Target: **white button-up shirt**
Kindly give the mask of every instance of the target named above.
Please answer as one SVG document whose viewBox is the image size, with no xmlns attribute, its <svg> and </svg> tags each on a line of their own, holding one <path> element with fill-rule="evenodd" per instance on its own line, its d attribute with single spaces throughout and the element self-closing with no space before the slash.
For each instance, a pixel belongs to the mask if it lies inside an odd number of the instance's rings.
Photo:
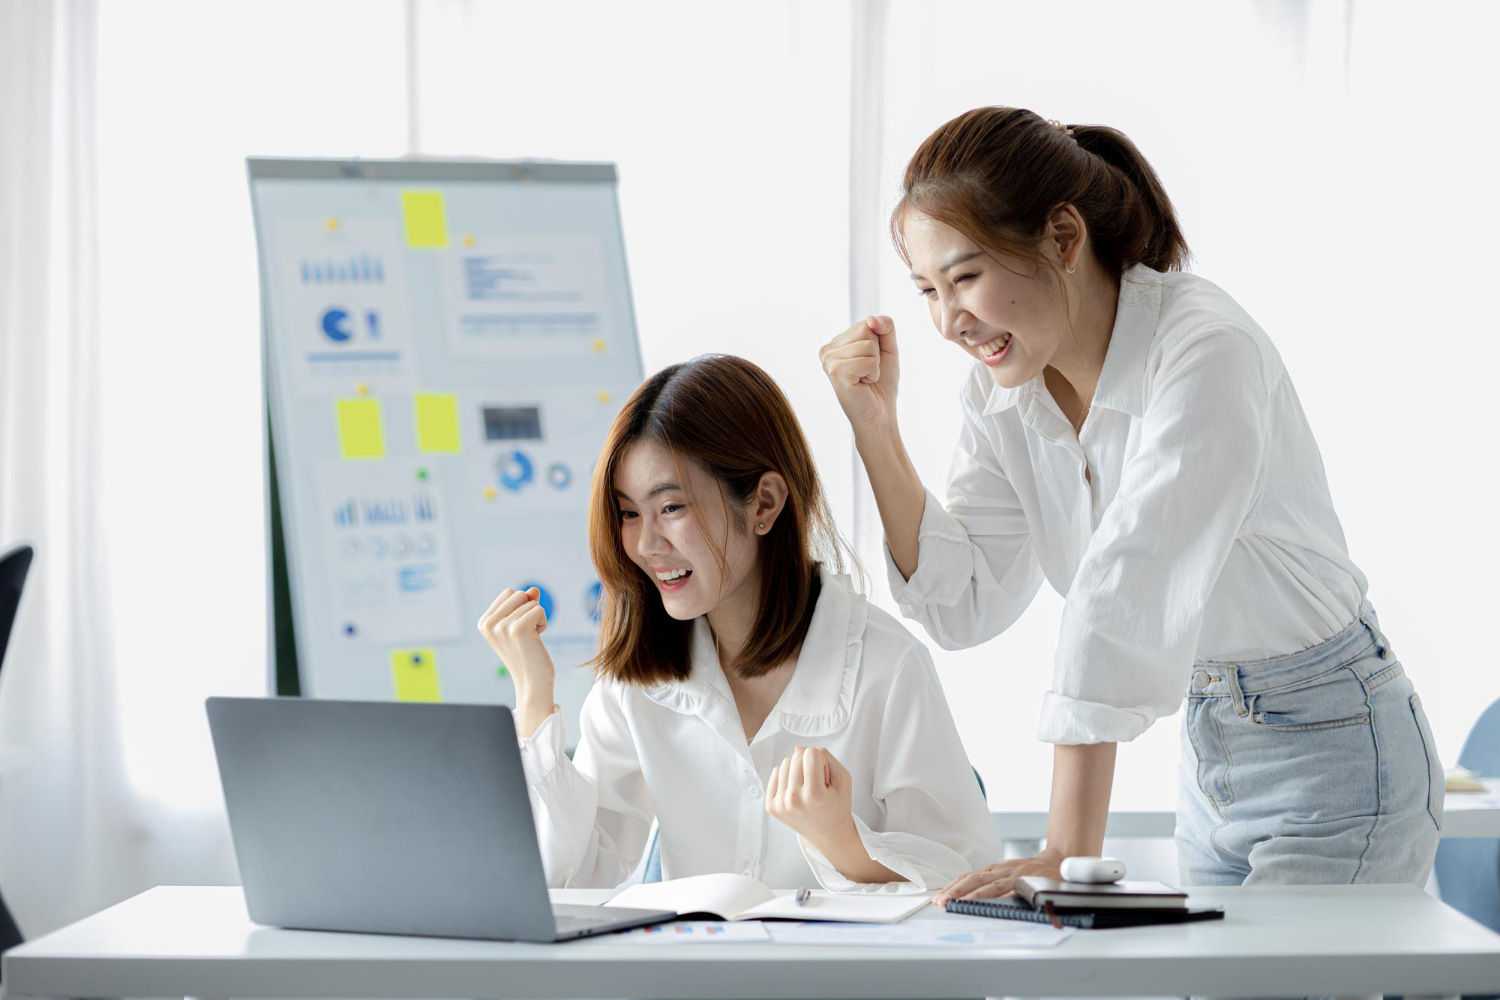
<svg viewBox="0 0 1500 1000">
<path fill-rule="evenodd" d="M 1041 741 L 1072 744 L 1130 740 L 1179 707 L 1194 660 L 1244 660 L 1295 652 L 1323 641 L 1355 620 L 1367 582 L 1349 558 L 1314 437 L 1278 353 L 1262 330 L 1224 291 L 1200 277 L 1135 266 L 1122 279 L 1116 319 L 1098 386 L 1082 430 L 1076 434 L 1039 377 L 1011 390 L 996 385 L 980 364 L 962 389 L 964 424 L 949 474 L 947 507 L 928 494 L 920 528 L 919 565 L 906 581 L 886 554 L 894 599 L 946 649 L 974 646 L 1006 630 L 1029 604 L 1044 577 L 1066 599 L 1052 689 L 1045 698 L 1038 734 Z"/>
<path fill-rule="evenodd" d="M 521 739 L 522 759 L 550 887 L 612 887 L 629 878 L 644 852 L 653 818 L 658 821 L 663 877 L 739 872 L 781 889 L 817 883 L 838 891 L 901 892 L 940 888 L 959 875 L 997 860 L 1000 849 L 981 790 L 969 764 L 927 650 L 897 621 L 852 591 L 847 578 L 823 572 L 820 594 L 791 679 L 760 731 L 748 742 L 705 618 L 695 622 L 688 679 L 644 687 L 602 680 L 594 685 L 581 712 L 581 737 L 574 761 L 565 756 L 562 718 L 555 712 L 530 739 Z M 840 874 L 820 852 L 766 812 L 764 796 L 771 771 L 799 746 L 825 747 L 851 772 L 854 823 L 870 857 L 910 881 L 880 885 L 855 883 Z"/>
</svg>

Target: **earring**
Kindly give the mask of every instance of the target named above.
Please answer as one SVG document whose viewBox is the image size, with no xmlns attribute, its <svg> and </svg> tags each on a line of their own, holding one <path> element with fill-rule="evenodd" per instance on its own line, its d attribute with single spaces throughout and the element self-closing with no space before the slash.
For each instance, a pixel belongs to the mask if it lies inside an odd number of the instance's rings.
<svg viewBox="0 0 1500 1000">
<path fill-rule="evenodd" d="M 757 523 L 757 531 L 764 531 L 764 523 Z"/>
<path fill-rule="evenodd" d="M 1071 274 L 1076 272 L 1076 263 L 1066 265 L 1065 269 L 1067 273 Z"/>
</svg>

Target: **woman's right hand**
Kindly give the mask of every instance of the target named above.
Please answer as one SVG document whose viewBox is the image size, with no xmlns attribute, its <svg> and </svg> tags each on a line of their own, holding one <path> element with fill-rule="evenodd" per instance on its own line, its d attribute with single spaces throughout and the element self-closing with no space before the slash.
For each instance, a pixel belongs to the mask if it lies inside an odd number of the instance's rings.
<svg viewBox="0 0 1500 1000">
<path fill-rule="evenodd" d="M 854 324 L 822 347 L 819 352 L 823 368 L 857 437 L 871 433 L 884 433 L 896 430 L 896 402 L 899 367 L 893 319 L 887 316 L 870 316 Z"/>
<path fill-rule="evenodd" d="M 516 721 L 518 735 L 529 738 L 554 710 L 555 666 L 541 638 L 547 624 L 545 611 L 539 602 L 540 592 L 535 587 L 522 591 L 507 588 L 480 618 L 477 626 L 489 645 L 499 657 L 513 680 L 517 694 Z"/>
</svg>

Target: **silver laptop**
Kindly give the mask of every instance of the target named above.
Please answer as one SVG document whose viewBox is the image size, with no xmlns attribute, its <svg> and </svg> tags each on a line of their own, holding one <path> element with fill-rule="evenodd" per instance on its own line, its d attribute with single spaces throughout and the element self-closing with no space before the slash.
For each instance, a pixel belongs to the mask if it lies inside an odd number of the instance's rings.
<svg viewBox="0 0 1500 1000">
<path fill-rule="evenodd" d="M 674 919 L 673 913 L 550 903 L 511 712 L 502 706 L 357 702 L 296 698 L 213 698 L 207 699 L 207 710 L 248 910 L 256 923 L 290 928 L 546 942 L 569 940 Z"/>
</svg>

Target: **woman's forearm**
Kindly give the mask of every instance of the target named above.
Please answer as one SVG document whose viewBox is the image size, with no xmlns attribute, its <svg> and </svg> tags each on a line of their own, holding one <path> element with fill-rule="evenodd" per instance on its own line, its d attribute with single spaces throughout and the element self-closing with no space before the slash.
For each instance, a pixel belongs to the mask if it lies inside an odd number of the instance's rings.
<svg viewBox="0 0 1500 1000">
<path fill-rule="evenodd" d="M 925 503 L 925 491 L 898 431 L 894 430 L 865 437 L 856 432 L 855 443 L 873 488 L 887 543 L 897 568 L 907 580 L 916 572 L 919 550 L 919 530 Z"/>
<path fill-rule="evenodd" d="M 1096 856 L 1101 853 L 1111 794 L 1116 751 L 1115 742 L 1080 745 L 1055 745 L 1053 776 L 1046 848 L 1062 857 L 1075 856 Z"/>
</svg>

